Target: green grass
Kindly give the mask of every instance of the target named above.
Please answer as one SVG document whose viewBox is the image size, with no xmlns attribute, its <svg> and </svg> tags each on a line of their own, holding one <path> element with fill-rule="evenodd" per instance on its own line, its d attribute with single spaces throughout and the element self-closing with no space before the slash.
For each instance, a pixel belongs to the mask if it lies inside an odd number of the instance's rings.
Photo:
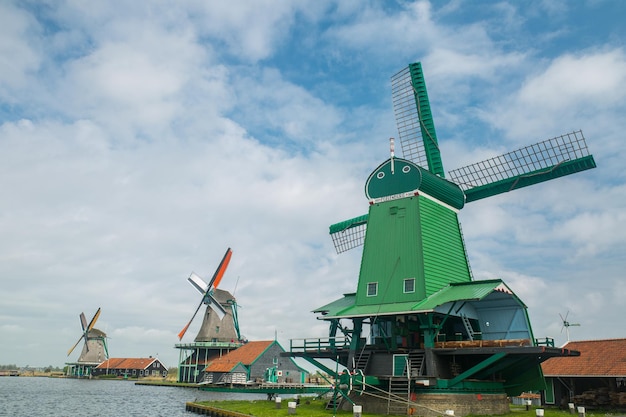
<svg viewBox="0 0 626 417">
<path fill-rule="evenodd" d="M 207 405 L 213 407 L 259 417 L 288 417 L 288 403 L 292 399 L 284 398 L 281 404 L 281 408 L 277 409 L 274 401 L 260 400 L 249 401 L 245 400 L 211 401 L 199 402 L 199 404 Z M 334 415 L 341 416 L 351 416 L 353 411 L 343 411 L 337 410 L 335 414 L 332 410 L 325 410 L 326 400 L 306 397 L 301 399 L 300 405 L 297 406 L 295 417 L 330 417 Z M 536 409 L 540 407 L 532 407 L 527 411 L 525 406 L 519 406 L 511 405 L 509 414 L 504 415 L 508 417 L 536 417 Z M 578 417 L 578 414 L 570 414 L 569 411 L 564 411 L 557 408 L 544 407 L 544 417 Z M 587 412 L 585 417 L 612 417 L 618 415 L 624 415 L 624 413 L 617 413 L 593 410 L 593 412 Z M 375 414 L 367 414 L 363 409 L 362 417 L 378 417 L 381 415 Z"/>
<path fill-rule="evenodd" d="M 285 397 L 281 404 L 281 408 L 277 410 L 275 401 L 259 400 L 250 401 L 244 400 L 212 401 L 198 402 L 198 404 L 208 405 L 217 408 L 252 415 L 256 417 L 288 417 L 288 402 L 293 400 Z M 351 416 L 353 411 L 342 411 L 338 410 L 333 415 L 333 410 L 325 410 L 327 400 L 319 399 L 312 397 L 301 398 L 300 403 L 297 407 L 295 417 L 329 417 L 335 415 L 342 416 Z M 374 417 L 379 415 L 362 413 L 362 417 Z"/>
</svg>

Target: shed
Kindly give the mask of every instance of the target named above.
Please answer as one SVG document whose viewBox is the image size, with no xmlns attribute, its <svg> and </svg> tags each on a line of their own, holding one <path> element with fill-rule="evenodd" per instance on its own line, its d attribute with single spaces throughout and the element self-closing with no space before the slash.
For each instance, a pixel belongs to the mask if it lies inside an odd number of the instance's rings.
<svg viewBox="0 0 626 417">
<path fill-rule="evenodd" d="M 242 384 L 251 380 L 257 382 L 298 383 L 303 383 L 306 379 L 308 372 L 297 365 L 293 359 L 279 355 L 285 351 L 279 343 L 275 341 L 251 341 L 236 349 L 210 362 L 205 371 L 204 383 L 219 384 Z"/>
<path fill-rule="evenodd" d="M 580 357 L 554 357 L 542 363 L 547 388 L 544 395 L 545 404 L 555 404 L 565 408 L 569 402 L 573 403 L 577 406 L 598 407 L 626 407 L 626 339 L 603 339 L 605 340 L 571 341 L 565 344 L 563 348 L 579 351 Z"/>
<path fill-rule="evenodd" d="M 110 375 L 138 378 L 143 377 L 166 377 L 168 372 L 167 368 L 163 364 L 158 358 L 110 358 L 97 366 L 93 371 L 93 376 Z"/>
</svg>

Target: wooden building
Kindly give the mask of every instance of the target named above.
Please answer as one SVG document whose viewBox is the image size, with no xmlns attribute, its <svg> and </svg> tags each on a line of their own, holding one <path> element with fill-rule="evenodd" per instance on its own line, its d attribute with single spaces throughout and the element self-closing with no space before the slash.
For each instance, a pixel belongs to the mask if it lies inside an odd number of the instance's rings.
<svg viewBox="0 0 626 417">
<path fill-rule="evenodd" d="M 566 408 L 570 402 L 578 406 L 616 408 L 626 408 L 626 339 L 604 339 L 606 340 L 570 341 L 563 348 L 580 351 L 580 357 L 558 357 L 552 358 L 541 364 L 546 381 L 547 388 L 544 394 L 544 403 L 553 404 Z"/>
<path fill-rule="evenodd" d="M 101 363 L 93 371 L 93 376 L 111 375 L 123 377 L 139 378 L 146 377 L 160 377 L 164 378 L 168 375 L 168 370 L 158 358 L 148 357 L 150 358 L 111 358 Z"/>
<path fill-rule="evenodd" d="M 211 361 L 205 370 L 203 383 L 214 384 L 243 384 L 248 381 L 261 382 L 290 383 L 304 383 L 308 372 L 297 365 L 293 359 L 280 355 L 285 351 L 277 341 L 250 341 L 237 349 Z"/>
</svg>

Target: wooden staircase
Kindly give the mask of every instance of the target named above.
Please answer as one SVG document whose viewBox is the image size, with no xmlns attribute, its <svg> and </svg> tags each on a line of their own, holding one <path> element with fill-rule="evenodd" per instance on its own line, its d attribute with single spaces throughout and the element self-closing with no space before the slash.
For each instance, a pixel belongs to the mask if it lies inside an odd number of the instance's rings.
<svg viewBox="0 0 626 417">
<path fill-rule="evenodd" d="M 387 414 L 396 415 L 407 415 L 409 406 L 409 394 L 410 382 L 408 378 L 404 377 L 394 377 L 390 379 L 389 384 L 388 401 Z"/>
<path fill-rule="evenodd" d="M 326 410 L 340 410 L 344 400 L 344 397 L 340 394 L 334 391 L 333 395 L 327 403 L 325 407 Z"/>
<path fill-rule="evenodd" d="M 474 331 L 469 318 L 464 314 L 460 316 L 462 320 L 470 341 L 477 340 L 481 340 L 482 338 L 482 334 L 483 333 Z"/>
<path fill-rule="evenodd" d="M 425 373 L 425 356 L 424 351 L 411 351 L 408 358 L 409 364 L 410 373 L 410 377 L 413 378 L 424 375 Z"/>
<path fill-rule="evenodd" d="M 371 351 L 362 351 L 355 357 L 354 370 L 355 371 L 359 371 L 357 370 L 363 371 L 364 375 L 366 373 L 367 367 L 368 366 L 371 355 Z"/>
</svg>

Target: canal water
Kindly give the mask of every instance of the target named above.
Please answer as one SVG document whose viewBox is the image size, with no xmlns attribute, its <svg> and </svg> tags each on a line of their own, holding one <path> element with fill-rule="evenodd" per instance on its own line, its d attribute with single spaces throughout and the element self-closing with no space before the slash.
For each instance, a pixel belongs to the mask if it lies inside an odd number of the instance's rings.
<svg viewBox="0 0 626 417">
<path fill-rule="evenodd" d="M 0 416 L 20 417 L 25 416 L 133 416 L 142 417 L 165 416 L 170 417 L 182 416 L 191 417 L 196 415 L 185 411 L 185 403 L 191 401 L 242 399 L 254 400 L 268 398 L 263 394 L 244 394 L 201 391 L 193 388 L 187 388 L 135 385 L 134 381 L 110 380 L 92 380 L 38 377 L 0 377 Z"/>
</svg>

